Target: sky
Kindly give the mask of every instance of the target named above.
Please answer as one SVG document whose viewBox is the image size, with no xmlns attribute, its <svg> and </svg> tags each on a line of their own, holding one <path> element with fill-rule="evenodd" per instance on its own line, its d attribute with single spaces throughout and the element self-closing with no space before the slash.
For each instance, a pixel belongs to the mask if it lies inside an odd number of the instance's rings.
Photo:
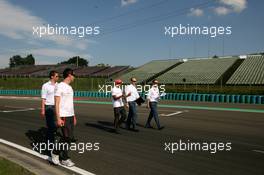
<svg viewBox="0 0 264 175">
<path fill-rule="evenodd" d="M 199 57 L 211 57 L 215 55 L 221 56 L 230 55 L 240 55 L 258 52 L 263 52 L 264 40 L 263 27 L 264 29 L 264 13 L 263 9 L 264 5 L 264 1 L 254 0 L 135 0 L 75 0 L 61 1 L 47 0 L 43 1 L 33 0 L 0 0 L 0 68 L 7 67 L 9 62 L 9 58 L 15 55 L 25 56 L 32 53 L 36 60 L 36 64 L 55 64 L 77 55 L 87 59 L 92 66 L 101 63 L 112 65 L 125 65 L 138 66 L 150 61 L 158 59 L 177 59 Z M 172 37 L 165 32 L 165 27 L 179 27 L 180 25 L 184 26 L 207 27 L 209 28 L 214 26 L 231 27 L 231 34 L 224 34 L 213 37 L 209 35 L 175 35 Z M 48 25 L 53 26 L 76 27 L 92 27 L 93 31 L 98 26 L 99 34 L 88 34 L 83 37 L 76 35 L 47 35 L 40 37 L 34 32 L 34 28 Z"/>
</svg>

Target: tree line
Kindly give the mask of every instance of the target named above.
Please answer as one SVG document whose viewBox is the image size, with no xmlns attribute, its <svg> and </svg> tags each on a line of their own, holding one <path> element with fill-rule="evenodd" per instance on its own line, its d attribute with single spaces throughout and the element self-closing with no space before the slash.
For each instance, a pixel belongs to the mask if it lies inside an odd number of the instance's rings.
<svg viewBox="0 0 264 175">
<path fill-rule="evenodd" d="M 35 59 L 33 55 L 31 54 L 30 54 L 25 57 L 19 56 L 21 55 L 16 55 L 12 56 L 9 60 L 9 67 L 12 68 L 20 66 L 33 65 L 35 65 Z M 78 56 L 75 56 L 70 58 L 66 61 L 64 61 L 57 64 L 73 64 L 77 66 L 83 67 L 87 67 L 89 65 L 89 61 L 88 61 L 85 59 Z"/>
</svg>

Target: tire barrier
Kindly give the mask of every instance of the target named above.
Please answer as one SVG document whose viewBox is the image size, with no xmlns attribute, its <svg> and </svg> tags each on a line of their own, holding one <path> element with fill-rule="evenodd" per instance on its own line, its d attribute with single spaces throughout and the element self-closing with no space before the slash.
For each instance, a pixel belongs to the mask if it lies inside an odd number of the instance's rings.
<svg viewBox="0 0 264 175">
<path fill-rule="evenodd" d="M 186 101 L 205 102 L 226 103 L 235 103 L 254 104 L 264 104 L 264 95 L 241 95 L 219 94 L 207 94 L 185 93 L 167 93 L 166 96 L 161 97 L 162 100 L 169 100 Z M 19 96 L 40 96 L 41 92 L 40 90 L 0 90 L 0 95 Z M 106 93 L 94 91 L 75 91 L 74 94 L 75 97 L 82 97 L 101 98 L 111 98 L 111 93 Z M 140 95 L 144 97 L 144 93 L 140 93 Z"/>
</svg>

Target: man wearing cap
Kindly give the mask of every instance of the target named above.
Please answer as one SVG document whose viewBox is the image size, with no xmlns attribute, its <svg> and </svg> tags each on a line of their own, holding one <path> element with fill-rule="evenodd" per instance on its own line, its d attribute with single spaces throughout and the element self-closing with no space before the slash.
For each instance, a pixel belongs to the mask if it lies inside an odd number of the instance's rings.
<svg viewBox="0 0 264 175">
<path fill-rule="evenodd" d="M 136 100 L 140 97 L 138 92 L 136 88 L 136 78 L 133 77 L 130 79 L 131 83 L 131 84 L 127 86 L 125 90 L 127 98 L 126 97 L 127 104 L 129 107 L 129 111 L 127 120 L 126 125 L 127 129 L 138 132 L 138 129 L 136 129 L 137 112 L 136 105 Z M 130 128 L 130 127 L 132 123 L 132 128 Z"/>
<path fill-rule="evenodd" d="M 152 85 L 153 84 L 147 95 L 147 108 L 150 108 L 150 111 L 149 116 L 147 122 L 145 126 L 147 128 L 154 128 L 151 125 L 151 121 L 153 117 L 156 123 L 158 129 L 160 130 L 164 128 L 165 127 L 161 127 L 160 124 L 158 115 L 157 106 L 158 101 L 160 97 L 160 95 L 158 85 L 158 79 L 157 81 L 156 79 L 152 81 Z"/>
<path fill-rule="evenodd" d="M 115 84 L 111 91 L 112 95 L 112 99 L 114 112 L 114 126 L 116 131 L 125 120 L 126 118 L 126 111 L 124 107 L 124 104 L 122 99 L 124 96 L 122 91 L 120 87 L 122 83 L 122 80 L 118 79 L 116 81 L 115 79 Z M 121 119 L 120 117 L 121 115 Z"/>
</svg>

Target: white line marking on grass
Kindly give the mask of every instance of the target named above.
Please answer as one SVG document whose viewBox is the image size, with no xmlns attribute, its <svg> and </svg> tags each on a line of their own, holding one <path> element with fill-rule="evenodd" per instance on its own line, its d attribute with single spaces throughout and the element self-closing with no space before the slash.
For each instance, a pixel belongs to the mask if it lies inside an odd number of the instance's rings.
<svg viewBox="0 0 264 175">
<path fill-rule="evenodd" d="M 260 150 L 252 150 L 252 151 L 264 154 L 264 151 Z"/>
<path fill-rule="evenodd" d="M 41 154 L 28 148 L 22 146 L 5 140 L 4 139 L 0 139 L 0 143 L 7 145 L 22 151 L 35 156 L 42 159 L 49 161 L 51 160 L 51 157 L 44 155 Z M 76 173 L 83 175 L 96 175 L 83 169 L 79 168 L 75 166 L 71 167 L 67 167 L 63 165 L 59 164 L 59 166 L 63 167 Z"/>
</svg>

